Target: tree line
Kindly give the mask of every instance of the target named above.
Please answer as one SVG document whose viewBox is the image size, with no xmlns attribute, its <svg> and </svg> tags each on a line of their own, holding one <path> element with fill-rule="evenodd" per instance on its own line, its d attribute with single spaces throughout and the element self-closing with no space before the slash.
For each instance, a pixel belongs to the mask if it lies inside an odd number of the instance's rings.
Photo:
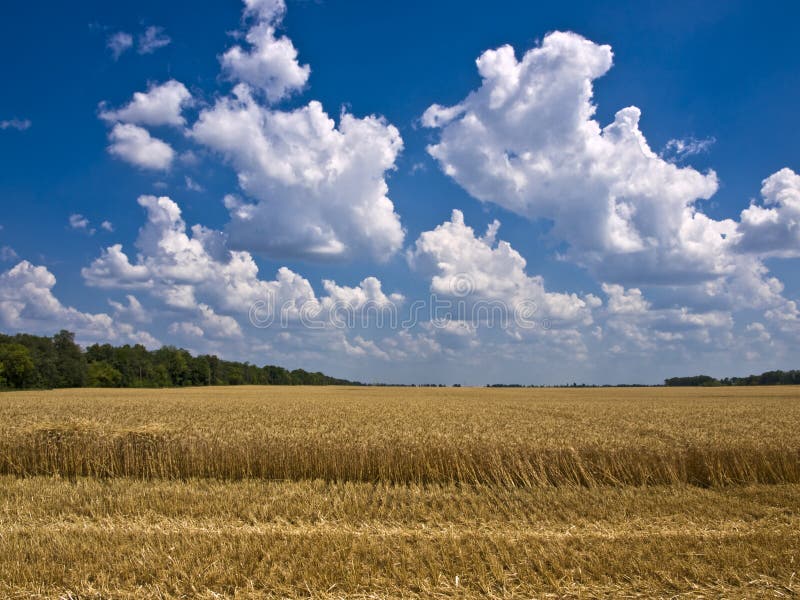
<svg viewBox="0 0 800 600">
<path fill-rule="evenodd" d="M 20 333 L 15 335 L 0 334 L 0 389 L 41 389 L 79 387 L 165 387 L 231 385 L 361 385 L 361 383 L 331 377 L 319 372 L 308 372 L 302 369 L 290 370 L 274 365 L 259 366 L 248 363 L 223 360 L 214 355 L 193 355 L 187 350 L 169 345 L 150 352 L 141 344 L 118 346 L 95 344 L 83 349 L 76 343 L 72 332 L 63 330 L 51 337 Z M 756 375 L 718 379 L 707 375 L 667 378 L 664 386 L 725 386 L 800 385 L 800 370 L 775 370 Z M 524 387 L 520 385 L 494 384 L 486 387 Z M 574 384 L 562 387 L 580 387 Z"/>
<path fill-rule="evenodd" d="M 701 386 L 705 387 L 728 386 L 747 386 L 770 385 L 800 385 L 800 370 L 791 370 L 787 371 L 775 370 L 765 372 L 759 375 L 751 375 L 744 377 L 734 377 L 718 379 L 707 375 L 701 375 L 686 377 L 677 377 L 666 379 L 665 386 Z"/>
<path fill-rule="evenodd" d="M 51 337 L 22 334 L 10 335 L 0 334 L 0 389 L 42 389 L 76 387 L 124 387 L 128 388 L 230 385 L 361 385 L 354 382 L 300 369 L 290 371 L 279 366 L 267 365 L 260 367 L 254 364 L 222 360 L 214 355 L 193 355 L 187 350 L 170 346 L 150 351 L 140 344 L 119 346 L 95 344 L 83 349 L 76 343 L 72 332 L 63 330 Z"/>
</svg>

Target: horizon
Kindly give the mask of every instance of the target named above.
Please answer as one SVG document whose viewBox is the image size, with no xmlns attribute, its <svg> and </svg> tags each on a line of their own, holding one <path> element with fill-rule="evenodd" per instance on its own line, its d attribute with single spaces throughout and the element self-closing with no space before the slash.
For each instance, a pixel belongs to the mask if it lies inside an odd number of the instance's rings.
<svg viewBox="0 0 800 600">
<path fill-rule="evenodd" d="M 800 54 L 794 51 L 793 29 L 800 7 L 768 2 L 677 3 L 673 6 L 573 2 L 555 7 L 505 1 L 490 11 L 478 3 L 388 4 L 252 0 L 197 5 L 191 12 L 151 1 L 109 6 L 93 0 L 76 7 L 46 2 L 47 20 L 32 6 L 6 6 L 0 27 L 9 87 L 0 100 L 0 150 L 4 157 L 0 187 L 0 332 L 50 335 L 68 328 L 84 348 L 94 343 L 172 345 L 199 354 L 386 384 L 563 385 L 563 381 L 591 381 L 590 385 L 661 385 L 665 379 L 702 373 L 718 378 L 796 368 L 800 354 L 800 192 L 799 157 Z"/>
<path fill-rule="evenodd" d="M 704 374 L 682 375 L 670 377 L 658 383 L 640 383 L 620 382 L 599 384 L 594 382 L 526 383 L 489 382 L 465 384 L 459 382 L 439 383 L 420 381 L 400 383 L 338 379 L 319 372 L 310 371 L 300 368 L 291 371 L 279 365 L 231 361 L 213 354 L 193 354 L 184 348 L 168 345 L 149 350 L 141 344 L 117 346 L 95 343 L 90 346 L 76 345 L 73 331 L 62 330 L 52 336 L 37 336 L 22 332 L 10 336 L 0 331 L 0 351 L 15 347 L 22 350 L 22 355 L 17 354 L 12 358 L 0 356 L 0 391 L 28 391 L 68 389 L 72 387 L 113 388 L 125 388 L 130 389 L 223 386 L 272 386 L 277 385 L 300 386 L 409 387 L 476 388 L 610 388 L 663 387 L 695 387 L 800 385 L 800 370 L 770 370 L 759 374 L 751 373 L 714 378 Z M 59 362 L 74 351 L 80 352 L 84 359 L 77 364 L 72 362 L 67 381 L 56 383 L 44 372 L 52 368 L 46 364 L 52 360 Z M 169 356 L 184 355 L 186 362 L 182 373 L 171 374 L 166 380 L 157 380 L 158 375 L 152 371 L 159 364 L 169 365 L 171 360 L 156 357 L 166 350 Z M 140 363 L 131 363 L 131 354 L 115 353 L 114 351 L 142 348 L 150 362 L 149 375 L 143 376 Z M 212 375 L 211 362 L 228 363 L 227 367 L 238 371 L 239 382 L 233 382 L 228 373 Z M 18 381 L 8 381 L 3 378 L 2 365 L 14 364 L 11 369 L 17 376 Z M 261 379 L 252 378 L 253 369 L 264 372 Z M 26 362 L 31 366 L 20 368 L 20 364 Z M 130 373 L 136 368 L 140 369 L 138 375 Z M 42 343 L 51 349 L 43 352 Z M 68 344 L 63 344 L 63 339 L 70 339 Z M 65 373 L 55 374 L 63 378 Z"/>
</svg>

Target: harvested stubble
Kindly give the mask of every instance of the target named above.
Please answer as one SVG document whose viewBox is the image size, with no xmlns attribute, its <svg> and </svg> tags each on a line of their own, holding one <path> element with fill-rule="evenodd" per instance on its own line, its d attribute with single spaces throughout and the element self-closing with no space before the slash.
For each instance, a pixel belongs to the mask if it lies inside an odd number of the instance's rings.
<svg viewBox="0 0 800 600">
<path fill-rule="evenodd" d="M 693 486 L 580 488 L 575 486 L 516 488 L 443 484 L 398 486 L 385 484 L 306 482 L 147 481 L 0 477 L 0 597 L 86 598 L 271 597 L 520 597 L 647 597 L 789 598 L 800 593 L 794 574 L 800 554 L 800 485 L 787 485 L 703 489 Z"/>
<path fill-rule="evenodd" d="M 232 388 L 161 390 L 67 390 L 0 394 L 0 598 L 97 598 L 283 598 L 287 597 L 342 598 L 518 597 L 523 598 L 783 598 L 800 596 L 797 579 L 800 545 L 800 388 L 545 390 L 338 388 Z"/>
<path fill-rule="evenodd" d="M 800 389 L 793 387 L 699 389 L 530 390 L 347 388 L 237 388 L 161 390 L 68 390 L 0 395 L 0 422 L 7 424 L 0 434 L 0 473 L 22 476 L 42 475 L 179 479 L 193 478 L 355 481 L 413 484 L 460 483 L 512 486 L 568 485 L 715 485 L 800 482 Z"/>
</svg>

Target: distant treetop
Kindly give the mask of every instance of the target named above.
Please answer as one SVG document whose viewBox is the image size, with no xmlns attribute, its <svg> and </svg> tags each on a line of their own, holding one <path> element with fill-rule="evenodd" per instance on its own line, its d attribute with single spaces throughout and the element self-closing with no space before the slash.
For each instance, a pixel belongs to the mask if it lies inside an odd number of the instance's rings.
<svg viewBox="0 0 800 600">
<path fill-rule="evenodd" d="M 37 336 L 28 334 L 0 335 L 0 389 L 35 389 L 91 386 L 96 387 L 164 387 L 220 385 L 359 385 L 360 383 L 331 377 L 319 372 L 313 373 L 299 369 L 291 371 L 278 366 L 266 365 L 262 367 L 246 363 L 223 360 L 213 355 L 194 356 L 186 350 L 167 345 L 155 351 L 149 351 L 142 345 L 127 345 L 116 347 L 109 344 L 94 344 L 84 350 L 75 342 L 73 333 L 63 330 L 52 337 Z"/>
</svg>

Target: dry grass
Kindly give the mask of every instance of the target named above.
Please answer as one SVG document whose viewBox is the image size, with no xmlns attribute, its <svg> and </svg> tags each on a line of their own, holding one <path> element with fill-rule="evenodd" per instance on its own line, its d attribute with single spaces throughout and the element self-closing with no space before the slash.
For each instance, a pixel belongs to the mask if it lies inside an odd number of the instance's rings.
<svg viewBox="0 0 800 600">
<path fill-rule="evenodd" d="M 0 576 L 0 598 L 347 597 L 486 597 L 665 598 L 678 597 L 775 598 L 800 596 L 800 390 L 796 388 L 709 389 L 517 390 L 328 388 L 225 388 L 168 390 L 64 390 L 0 395 Z"/>
</svg>

